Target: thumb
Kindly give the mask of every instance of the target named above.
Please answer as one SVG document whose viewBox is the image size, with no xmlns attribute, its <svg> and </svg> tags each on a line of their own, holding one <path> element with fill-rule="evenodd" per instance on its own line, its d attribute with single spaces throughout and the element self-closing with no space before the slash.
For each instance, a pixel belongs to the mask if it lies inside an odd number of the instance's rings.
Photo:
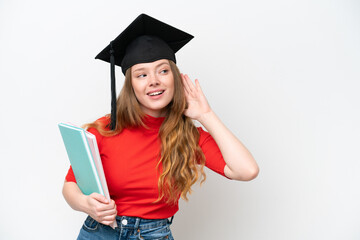
<svg viewBox="0 0 360 240">
<path fill-rule="evenodd" d="M 96 200 L 102 203 L 105 203 L 106 204 L 110 202 L 106 199 L 106 197 L 98 193 L 93 193 L 89 196 Z"/>
</svg>

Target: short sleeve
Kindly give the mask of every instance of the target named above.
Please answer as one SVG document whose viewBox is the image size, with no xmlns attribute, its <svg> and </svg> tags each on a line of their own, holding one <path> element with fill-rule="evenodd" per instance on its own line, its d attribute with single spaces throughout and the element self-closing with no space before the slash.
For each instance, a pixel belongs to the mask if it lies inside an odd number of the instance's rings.
<svg viewBox="0 0 360 240">
<path fill-rule="evenodd" d="M 74 174 L 71 165 L 70 167 L 65 178 L 67 182 L 74 182 L 76 183 L 75 175 Z"/>
<path fill-rule="evenodd" d="M 206 159 L 205 166 L 212 170 L 213 171 L 229 179 L 226 175 L 225 176 L 224 170 L 226 163 L 223 158 L 222 154 L 217 144 L 211 135 L 200 127 L 198 127 L 198 130 L 200 134 L 199 145 L 201 148 L 204 154 Z"/>
</svg>

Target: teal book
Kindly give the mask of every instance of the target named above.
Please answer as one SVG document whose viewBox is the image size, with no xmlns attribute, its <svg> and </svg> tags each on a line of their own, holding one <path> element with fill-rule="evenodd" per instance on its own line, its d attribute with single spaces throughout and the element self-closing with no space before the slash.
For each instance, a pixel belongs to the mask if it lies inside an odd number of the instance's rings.
<svg viewBox="0 0 360 240">
<path fill-rule="evenodd" d="M 89 195 L 95 192 L 103 195 L 107 198 L 110 199 L 106 181 L 95 136 L 89 132 L 81 128 L 68 123 L 62 123 L 58 124 L 66 150 L 69 159 L 78 185 L 80 189 L 85 195 Z"/>
<path fill-rule="evenodd" d="M 83 194 L 89 195 L 95 192 L 104 195 L 110 202 L 110 197 L 104 172 L 97 144 L 95 135 L 92 134 L 81 128 L 69 123 L 60 123 L 58 126 L 60 130 L 67 153 L 69 159 L 78 185 Z M 115 220 L 110 226 L 114 229 L 118 226 Z"/>
</svg>

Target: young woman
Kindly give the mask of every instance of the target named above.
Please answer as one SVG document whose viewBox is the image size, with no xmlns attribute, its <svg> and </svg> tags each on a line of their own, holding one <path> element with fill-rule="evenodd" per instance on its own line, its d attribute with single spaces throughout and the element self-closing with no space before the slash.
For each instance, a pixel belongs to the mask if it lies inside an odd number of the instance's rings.
<svg viewBox="0 0 360 240">
<path fill-rule="evenodd" d="M 77 186 L 75 177 L 70 166 L 63 189 L 63 194 L 66 200 L 73 209 L 89 214 L 80 232 L 78 239 L 173 239 L 170 228 L 174 215 L 178 210 L 178 201 L 180 196 L 186 200 L 193 184 L 203 177 L 201 183 L 206 179 L 203 166 L 207 167 L 229 179 L 247 181 L 256 177 L 258 173 L 258 166 L 250 153 L 244 146 L 223 124 L 210 107 L 196 79 L 194 84 L 188 76 L 180 73 L 175 63 L 175 52 L 179 49 L 179 45 L 174 46 L 174 31 L 183 36 L 183 32 L 146 15 L 142 14 L 102 52 L 109 54 L 107 61 L 120 66 L 125 74 L 125 82 L 116 103 L 112 105 L 112 113 L 84 126 L 96 136 L 112 201 L 108 202 L 104 196 L 94 193 L 88 196 L 84 195 Z M 208 131 L 194 127 L 193 120 L 199 121 Z M 114 229 L 108 226 L 116 220 L 118 227 Z M 170 40 L 160 33 L 171 33 Z M 178 40 L 182 45 L 186 44 L 182 36 Z M 123 40 L 132 34 L 130 41 Z M 148 26 L 140 31 L 139 26 Z"/>
</svg>

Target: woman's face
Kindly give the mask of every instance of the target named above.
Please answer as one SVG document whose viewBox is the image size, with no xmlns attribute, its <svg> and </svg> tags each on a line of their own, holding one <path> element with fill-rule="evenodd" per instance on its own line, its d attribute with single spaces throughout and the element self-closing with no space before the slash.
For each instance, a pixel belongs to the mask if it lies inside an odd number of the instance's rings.
<svg viewBox="0 0 360 240">
<path fill-rule="evenodd" d="M 135 95 L 140 104 L 141 108 L 144 113 L 154 117 L 161 117 L 165 116 L 165 107 L 172 101 L 174 94 L 174 79 L 173 74 L 170 67 L 169 61 L 165 59 L 161 59 L 150 63 L 143 63 L 137 64 L 131 67 L 131 80 L 132 86 L 134 90 Z"/>
</svg>

